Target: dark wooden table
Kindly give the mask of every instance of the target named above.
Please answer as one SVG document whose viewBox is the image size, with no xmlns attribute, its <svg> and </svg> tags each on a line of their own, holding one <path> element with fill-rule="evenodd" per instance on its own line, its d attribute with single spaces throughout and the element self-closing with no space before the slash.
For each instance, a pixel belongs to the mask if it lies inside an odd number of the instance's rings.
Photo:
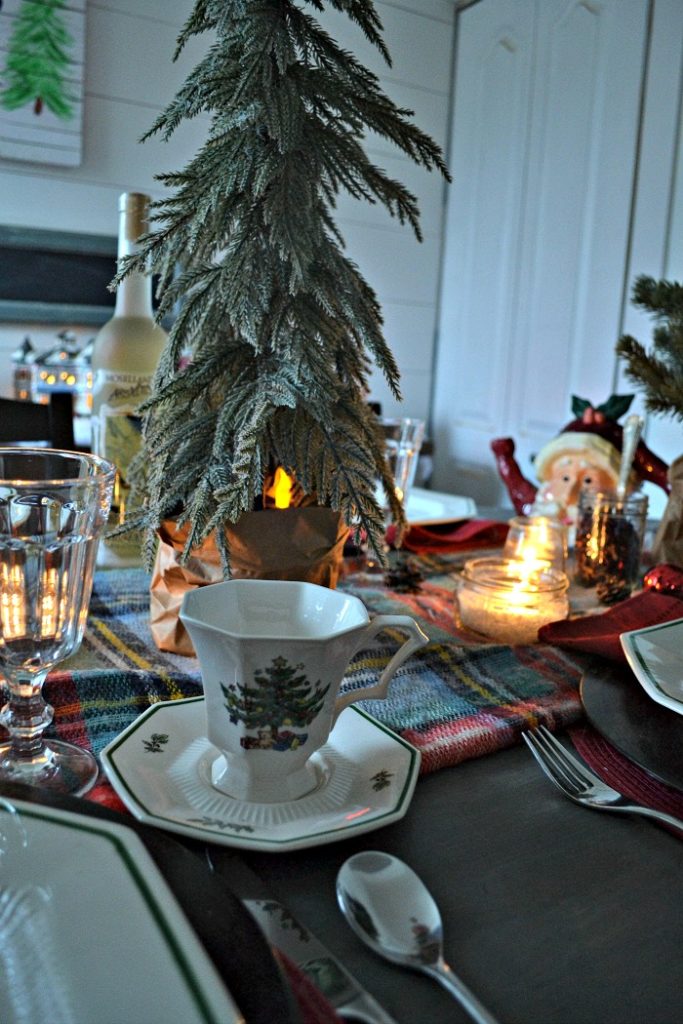
<svg viewBox="0 0 683 1024">
<path fill-rule="evenodd" d="M 354 839 L 287 854 L 240 853 L 289 908 L 314 931 L 401 1024 L 434 1024 L 467 1021 L 465 1013 L 434 981 L 383 962 L 363 946 L 343 920 L 335 902 L 334 885 L 337 871 L 347 856 L 364 849 L 379 849 L 401 857 L 422 876 L 440 906 L 444 922 L 446 959 L 500 1021 L 536 1024 L 675 1024 L 683 1019 L 683 841 L 645 820 L 594 811 L 574 805 L 557 793 L 542 775 L 526 748 L 516 747 L 420 778 L 408 815 L 398 823 Z M 228 872 L 232 851 L 221 854 L 215 846 L 217 869 Z"/>
<path fill-rule="evenodd" d="M 468 1019 L 453 999 L 434 982 L 386 963 L 362 946 L 337 909 L 333 884 L 344 859 L 359 850 L 377 849 L 396 854 L 422 876 L 442 910 L 446 959 L 502 1024 L 677 1024 L 683 1019 L 683 840 L 643 819 L 596 812 L 573 805 L 551 786 L 523 745 L 421 776 L 406 816 L 391 826 L 331 844 L 289 853 L 256 853 L 211 845 L 212 859 L 228 885 L 239 892 L 236 858 L 257 873 L 272 893 L 309 926 L 400 1024 L 460 1024 Z M 185 869 L 184 850 L 175 859 L 170 844 L 179 838 L 159 832 L 155 855 L 224 976 L 246 982 L 243 1009 L 257 996 L 247 1024 L 262 1024 L 285 1024 L 297 1015 L 270 1012 L 266 992 L 270 984 L 242 966 L 250 954 L 237 910 L 208 880 L 203 842 L 187 842 L 200 867 Z M 84 811 L 89 801 L 77 801 Z"/>
</svg>

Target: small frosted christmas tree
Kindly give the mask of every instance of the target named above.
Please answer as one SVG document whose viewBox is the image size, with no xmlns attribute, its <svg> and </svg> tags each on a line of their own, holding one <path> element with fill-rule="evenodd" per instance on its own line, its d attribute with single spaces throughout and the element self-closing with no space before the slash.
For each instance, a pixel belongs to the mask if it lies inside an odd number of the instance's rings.
<svg viewBox="0 0 683 1024">
<path fill-rule="evenodd" d="M 640 276 L 635 283 L 633 291 L 633 303 L 651 314 L 655 321 L 652 347 L 650 351 L 632 336 L 623 335 L 617 343 L 616 352 L 625 359 L 627 377 L 643 390 L 646 408 L 652 412 L 683 419 L 683 285 L 677 282 L 657 280 L 647 276 Z"/>
<path fill-rule="evenodd" d="M 73 116 L 74 97 L 69 94 L 67 83 L 68 69 L 72 62 L 69 53 L 73 40 L 67 29 L 63 15 L 67 0 L 22 0 L 10 37 L 4 72 L 7 83 L 0 93 L 0 103 L 8 112 L 31 104 L 35 114 L 39 116 L 45 107 L 61 119 L 68 120 Z"/>
<path fill-rule="evenodd" d="M 226 573 L 229 569 L 228 543 L 222 527 L 256 508 L 268 476 L 281 466 L 313 502 L 341 513 L 348 525 L 362 525 L 381 558 L 385 518 L 374 491 L 381 480 L 394 520 L 403 522 L 377 419 L 366 402 L 371 358 L 384 374 L 393 394 L 400 399 L 397 366 L 382 334 L 382 318 L 377 298 L 345 251 L 333 214 L 338 192 L 382 205 L 421 238 L 416 197 L 371 161 L 362 145 L 370 132 L 397 146 L 409 159 L 449 177 L 440 150 L 380 88 L 376 76 L 336 43 L 307 9 L 321 12 L 328 6 L 348 15 L 390 64 L 373 0 L 198 0 L 178 40 L 178 52 L 194 36 L 211 31 L 214 42 L 150 131 L 168 139 L 182 121 L 207 112 L 212 118 L 208 141 L 181 172 L 158 176 L 172 195 L 152 205 L 156 224 L 122 274 L 134 269 L 160 274 L 158 317 L 180 308 L 159 366 L 145 421 L 143 449 L 133 479 L 146 507 L 136 524 L 147 528 L 147 560 L 153 556 L 156 530 L 169 518 L 187 529 L 186 556 L 215 531 Z M 190 354 L 189 364 L 179 369 L 182 354 Z"/>
</svg>

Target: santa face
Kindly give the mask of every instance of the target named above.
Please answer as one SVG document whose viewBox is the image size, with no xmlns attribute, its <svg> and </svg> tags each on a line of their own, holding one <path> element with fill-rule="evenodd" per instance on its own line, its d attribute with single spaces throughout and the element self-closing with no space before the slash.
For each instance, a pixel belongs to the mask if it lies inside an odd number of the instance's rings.
<svg viewBox="0 0 683 1024">
<path fill-rule="evenodd" d="M 598 455 L 590 452 L 570 452 L 558 455 L 547 467 L 537 497 L 544 503 L 556 505 L 561 516 L 567 523 L 574 523 L 576 519 L 576 510 L 581 490 L 594 492 L 613 490 L 617 482 L 617 475 L 612 467 L 605 464 Z"/>
</svg>

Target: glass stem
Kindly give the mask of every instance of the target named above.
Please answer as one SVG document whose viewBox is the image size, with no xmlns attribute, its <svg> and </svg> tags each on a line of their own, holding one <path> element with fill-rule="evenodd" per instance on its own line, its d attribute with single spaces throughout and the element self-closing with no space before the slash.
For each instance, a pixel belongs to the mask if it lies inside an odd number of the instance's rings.
<svg viewBox="0 0 683 1024">
<path fill-rule="evenodd" d="M 20 673 L 7 680 L 9 699 L 0 712 L 0 722 L 9 731 L 12 748 L 12 758 L 30 760 L 41 754 L 43 747 L 43 732 L 53 719 L 53 708 L 44 701 L 41 690 L 48 671 L 32 674 Z"/>
</svg>

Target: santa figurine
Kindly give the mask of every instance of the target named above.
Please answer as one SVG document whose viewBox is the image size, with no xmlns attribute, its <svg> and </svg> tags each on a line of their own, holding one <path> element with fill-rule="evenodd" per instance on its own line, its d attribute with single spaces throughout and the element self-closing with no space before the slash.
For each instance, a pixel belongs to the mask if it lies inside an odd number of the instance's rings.
<svg viewBox="0 0 683 1024">
<path fill-rule="evenodd" d="M 604 403 L 595 408 L 586 400 L 572 396 L 572 408 L 575 418 L 538 452 L 534 459 L 534 468 L 539 482 L 537 487 L 525 479 L 514 457 L 514 443 L 511 438 L 496 438 L 491 444 L 499 471 L 518 515 L 551 515 L 559 518 L 571 528 L 575 522 L 580 491 L 613 491 L 618 481 L 621 459 L 623 431 L 617 419 L 629 409 L 633 395 L 613 395 Z M 670 490 L 667 465 L 640 440 L 634 455 L 629 489 L 634 490 L 644 481 L 648 480 L 660 486 L 667 494 Z"/>
</svg>

